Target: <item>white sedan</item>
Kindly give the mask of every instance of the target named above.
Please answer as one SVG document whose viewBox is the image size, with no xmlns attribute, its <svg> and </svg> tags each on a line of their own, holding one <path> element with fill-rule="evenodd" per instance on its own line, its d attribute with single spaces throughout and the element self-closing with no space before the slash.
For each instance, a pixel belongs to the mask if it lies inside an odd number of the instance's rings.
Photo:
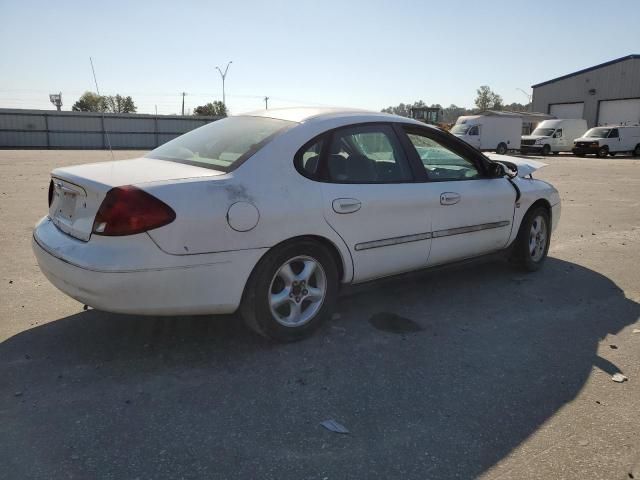
<svg viewBox="0 0 640 480">
<path fill-rule="evenodd" d="M 168 142 L 141 158 L 61 168 L 52 172 L 49 193 L 49 213 L 34 227 L 33 248 L 42 272 L 60 290 L 83 303 L 105 311 L 150 315 L 219 314 L 239 311 L 250 326 L 262 335 L 285 341 L 303 338 L 332 312 L 341 284 L 352 284 L 505 250 L 513 260 L 528 270 L 537 270 L 546 259 L 550 238 L 560 216 L 560 198 L 555 188 L 530 174 L 545 164 L 502 156 L 486 156 L 447 132 L 410 119 L 374 112 L 331 109 L 297 108 L 264 111 L 216 121 Z"/>
</svg>

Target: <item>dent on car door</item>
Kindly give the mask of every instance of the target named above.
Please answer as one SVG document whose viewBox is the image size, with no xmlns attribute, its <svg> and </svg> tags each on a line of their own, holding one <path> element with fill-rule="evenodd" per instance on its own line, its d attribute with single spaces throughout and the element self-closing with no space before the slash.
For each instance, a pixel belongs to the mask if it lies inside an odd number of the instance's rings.
<svg viewBox="0 0 640 480">
<path fill-rule="evenodd" d="M 413 146 L 420 164 L 424 169 L 429 181 L 423 184 L 425 201 L 433 207 L 430 216 L 432 221 L 431 230 L 433 239 L 428 264 L 434 265 L 471 257 L 495 251 L 505 247 L 510 236 L 515 205 L 516 191 L 506 178 L 489 178 L 484 167 L 474 156 L 478 154 L 456 144 L 457 140 L 447 138 L 448 134 L 422 129 L 414 129 L 408 128 L 406 132 L 409 143 Z"/>
<path fill-rule="evenodd" d="M 430 225 L 429 210 L 425 205 L 420 184 L 414 182 L 414 175 L 403 148 L 391 126 L 384 123 L 346 127 L 333 131 L 323 139 L 327 144 L 319 157 L 312 153 L 319 151 L 317 146 L 310 145 L 311 153 L 302 153 L 311 166 L 320 159 L 319 173 L 322 183 L 324 214 L 328 223 L 344 240 L 350 250 L 354 265 L 354 281 L 362 281 L 411 270 L 426 265 L 431 238 L 428 233 Z"/>
</svg>

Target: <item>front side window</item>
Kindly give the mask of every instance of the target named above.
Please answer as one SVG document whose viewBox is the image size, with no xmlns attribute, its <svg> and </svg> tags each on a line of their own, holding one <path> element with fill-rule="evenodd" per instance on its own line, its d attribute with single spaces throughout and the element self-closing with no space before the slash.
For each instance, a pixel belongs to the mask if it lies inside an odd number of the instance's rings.
<svg viewBox="0 0 640 480">
<path fill-rule="evenodd" d="M 557 129 L 554 134 L 553 137 L 554 138 L 561 138 L 563 135 L 563 130 L 561 129 Z"/>
<path fill-rule="evenodd" d="M 469 130 L 468 135 L 472 136 L 476 136 L 479 135 L 479 128 L 476 124 L 475 126 L 472 126 Z"/>
<path fill-rule="evenodd" d="M 433 181 L 469 180 L 481 178 L 481 174 L 473 163 L 447 148 L 431 138 L 419 133 L 408 132 L 407 135 L 410 141 L 413 145 L 426 171 L 428 178 Z"/>
<path fill-rule="evenodd" d="M 333 182 L 344 183 L 386 183 L 407 182 L 413 180 L 406 157 L 391 127 L 384 125 L 379 126 L 369 126 L 351 127 L 338 130 L 333 133 L 327 159 L 327 168 L 329 180 Z"/>
<path fill-rule="evenodd" d="M 617 128 L 613 128 L 615 129 L 612 129 L 609 135 L 609 138 L 618 138 L 619 136 L 619 130 Z"/>
<path fill-rule="evenodd" d="M 263 117 L 239 116 L 215 121 L 185 134 L 160 146 L 146 155 L 147 158 L 165 160 L 219 170 L 227 172 L 232 170 L 244 160 L 255 153 L 277 134 L 296 124 L 282 120 Z"/>
</svg>

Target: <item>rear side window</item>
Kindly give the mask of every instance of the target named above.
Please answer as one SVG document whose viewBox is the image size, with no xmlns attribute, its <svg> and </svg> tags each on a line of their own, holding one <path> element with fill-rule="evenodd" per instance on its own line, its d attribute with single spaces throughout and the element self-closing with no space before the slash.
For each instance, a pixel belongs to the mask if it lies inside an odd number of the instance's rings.
<svg viewBox="0 0 640 480">
<path fill-rule="evenodd" d="M 364 126 L 350 127 L 334 131 L 331 138 L 327 160 L 328 181 L 339 183 L 392 183 L 413 181 L 407 159 L 392 128 L 386 125 L 375 125 L 373 126 Z"/>
<path fill-rule="evenodd" d="M 276 135 L 294 125 L 296 123 L 282 120 L 262 117 L 238 116 L 215 121 L 202 127 L 191 131 L 151 151 L 146 157 L 171 161 L 229 172 L 260 149 Z"/>
<path fill-rule="evenodd" d="M 320 139 L 303 150 L 299 155 L 299 164 L 304 173 L 309 176 L 313 176 L 317 174 L 320 162 L 320 157 L 324 140 Z"/>
</svg>

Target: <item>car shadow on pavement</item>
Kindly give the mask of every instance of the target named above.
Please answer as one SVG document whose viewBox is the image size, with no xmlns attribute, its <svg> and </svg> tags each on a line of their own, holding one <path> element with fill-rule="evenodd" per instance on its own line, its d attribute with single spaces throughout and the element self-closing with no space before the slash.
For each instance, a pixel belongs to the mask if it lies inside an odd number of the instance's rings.
<svg viewBox="0 0 640 480">
<path fill-rule="evenodd" d="M 598 342 L 637 320 L 640 308 L 606 277 L 578 265 L 550 258 L 542 271 L 532 274 L 519 273 L 503 262 L 481 263 L 422 273 L 367 286 L 340 299 L 337 315 L 312 338 L 295 344 L 277 345 L 249 334 L 237 317 L 136 317 L 88 311 L 30 329 L 0 343 L 1 396 L 0 478 L 404 478 L 429 479 L 475 478 L 502 459 L 579 393 L 594 368 L 613 373 L 619 368 L 597 356 Z M 351 432 L 344 436 L 324 430 L 318 423 L 334 418 Z M 385 328 L 380 319 L 418 328 Z"/>
</svg>

